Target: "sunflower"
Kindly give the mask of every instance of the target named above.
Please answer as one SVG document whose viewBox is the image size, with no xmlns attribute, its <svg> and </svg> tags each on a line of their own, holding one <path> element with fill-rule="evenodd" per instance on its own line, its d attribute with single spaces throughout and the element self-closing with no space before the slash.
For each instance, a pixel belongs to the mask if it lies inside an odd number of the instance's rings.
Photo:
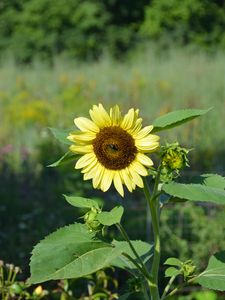
<svg viewBox="0 0 225 300">
<path fill-rule="evenodd" d="M 75 169 L 82 169 L 84 180 L 88 180 L 92 179 L 93 187 L 100 189 L 105 192 L 109 189 L 112 183 L 121 196 L 125 196 L 123 186 L 124 184 L 131 193 L 137 186 L 143 189 L 143 181 L 141 176 L 148 176 L 147 167 L 153 166 L 153 161 L 144 153 L 150 153 L 156 151 L 159 146 L 159 137 L 150 133 L 153 128 L 152 124 L 142 128 L 142 118 L 138 117 L 139 111 L 132 108 L 122 117 L 118 105 L 111 108 L 109 114 L 104 108 L 102 104 L 94 105 L 89 112 L 91 119 L 83 117 L 75 118 L 74 122 L 80 131 L 69 134 L 68 139 L 74 143 L 70 148 L 72 152 L 82 155 L 76 163 Z"/>
</svg>

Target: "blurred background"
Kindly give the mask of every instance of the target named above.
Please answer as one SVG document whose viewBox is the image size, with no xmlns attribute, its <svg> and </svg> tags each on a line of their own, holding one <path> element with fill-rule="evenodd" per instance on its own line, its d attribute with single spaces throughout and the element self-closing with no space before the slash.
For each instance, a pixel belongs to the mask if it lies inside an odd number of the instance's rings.
<svg viewBox="0 0 225 300">
<path fill-rule="evenodd" d="M 0 214 L 0 259 L 20 266 L 23 270 L 24 278 L 29 276 L 29 259 L 32 248 L 40 239 L 60 226 L 71 223 L 80 213 L 65 203 L 62 194 L 73 193 L 77 195 L 97 197 L 105 200 L 105 206 L 109 208 L 119 203 L 126 207 L 125 226 L 133 239 L 146 239 L 146 226 L 145 205 L 141 191 L 137 191 L 122 201 L 112 188 L 107 194 L 93 191 L 89 182 L 83 182 L 79 172 L 74 170 L 74 162 L 55 169 L 46 167 L 58 159 L 67 149 L 55 141 L 48 127 L 72 128 L 75 116 L 88 116 L 88 111 L 91 105 L 101 102 L 106 108 L 119 103 L 124 113 L 131 107 L 139 108 L 145 124 L 149 124 L 157 117 L 173 110 L 187 108 L 214 108 L 207 115 L 180 127 L 161 134 L 162 143 L 178 141 L 182 146 L 193 149 L 190 153 L 190 168 L 185 170 L 183 174 L 187 181 L 194 175 L 213 172 L 224 175 L 225 153 L 224 131 L 225 109 L 225 0 L 195 0 L 141 0 L 137 1 L 121 0 L 0 0 Z M 177 256 L 184 260 L 191 258 L 202 268 L 206 265 L 208 255 L 225 248 L 225 209 L 184 203 L 166 207 L 162 214 L 162 264 L 168 256 Z M 206 294 L 198 297 L 195 292 L 188 298 L 178 298 L 188 300 L 206 300 Z M 119 291 L 123 289 L 124 281 L 118 273 L 113 275 L 119 281 Z M 207 296 L 209 300 L 221 299 L 213 293 Z"/>
</svg>

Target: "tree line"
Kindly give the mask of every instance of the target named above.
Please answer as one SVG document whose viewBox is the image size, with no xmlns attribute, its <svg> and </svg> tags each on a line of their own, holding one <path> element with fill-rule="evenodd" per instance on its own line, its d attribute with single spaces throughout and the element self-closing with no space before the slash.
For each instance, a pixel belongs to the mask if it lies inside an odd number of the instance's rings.
<svg viewBox="0 0 225 300">
<path fill-rule="evenodd" d="M 0 53 L 11 52 L 18 62 L 28 62 L 37 56 L 42 59 L 49 59 L 55 55 L 64 54 L 69 57 L 74 57 L 80 59 L 93 59 L 97 58 L 106 51 L 118 58 L 136 45 L 148 41 L 167 41 L 184 45 L 192 44 L 211 49 L 225 48 L 225 0 L 219 0 L 140 0 L 136 1 L 130 0 L 31 0 L 0 0 Z"/>
</svg>

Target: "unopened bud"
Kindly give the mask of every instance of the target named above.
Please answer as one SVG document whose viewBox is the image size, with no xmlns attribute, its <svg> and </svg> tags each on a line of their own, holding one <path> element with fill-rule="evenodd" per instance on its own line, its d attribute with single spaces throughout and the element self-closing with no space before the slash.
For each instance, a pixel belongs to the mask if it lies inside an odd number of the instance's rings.
<svg viewBox="0 0 225 300">
<path fill-rule="evenodd" d="M 178 143 L 174 143 L 172 144 L 167 144 L 166 146 L 162 146 L 162 150 L 161 154 L 162 158 L 162 163 L 163 167 L 164 167 L 171 171 L 176 170 L 180 170 L 186 166 L 190 165 L 188 163 L 187 153 L 188 155 L 189 150 L 184 148 L 180 147 Z"/>
<path fill-rule="evenodd" d="M 42 286 L 40 284 L 39 286 L 35 288 L 34 293 L 35 294 L 38 296 L 40 296 L 42 294 L 43 290 Z"/>
<path fill-rule="evenodd" d="M 90 211 L 85 214 L 84 219 L 85 222 L 90 231 L 98 231 L 102 229 L 102 224 L 98 221 L 96 217 L 97 217 L 97 216 L 100 212 L 100 210 L 94 207 L 92 207 Z"/>
<path fill-rule="evenodd" d="M 190 277 L 194 274 L 196 270 L 196 266 L 194 264 L 191 260 L 187 260 L 189 261 L 184 262 L 182 267 L 182 271 L 185 279 L 186 279 Z"/>
<path fill-rule="evenodd" d="M 6 266 L 9 270 L 13 270 L 14 266 L 13 264 L 6 264 Z"/>
<path fill-rule="evenodd" d="M 20 272 L 21 274 L 21 269 L 20 268 L 16 266 L 14 270 L 14 271 L 16 274 Z"/>
</svg>

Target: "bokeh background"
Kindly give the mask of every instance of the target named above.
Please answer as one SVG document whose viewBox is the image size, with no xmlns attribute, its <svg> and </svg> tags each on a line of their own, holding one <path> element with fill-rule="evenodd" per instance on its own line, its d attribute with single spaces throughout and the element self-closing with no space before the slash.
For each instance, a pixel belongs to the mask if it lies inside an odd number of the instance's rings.
<svg viewBox="0 0 225 300">
<path fill-rule="evenodd" d="M 74 117 L 82 115 L 87 117 L 90 106 L 100 102 L 107 108 L 117 103 L 121 106 L 124 112 L 131 107 L 139 108 L 146 124 L 150 123 L 157 117 L 173 110 L 187 108 L 213 108 L 207 115 L 188 124 L 161 134 L 162 142 L 179 141 L 182 146 L 193 149 L 190 153 L 190 168 L 185 170 L 183 174 L 187 181 L 194 175 L 215 172 L 224 176 L 225 154 L 224 128 L 225 112 L 225 0 L 195 0 L 142 0 L 136 1 L 120 0 L 0 0 L 0 7 L 0 209 L 0 259 L 21 266 L 25 276 L 29 276 L 29 258 L 32 248 L 40 239 L 60 226 L 74 222 L 79 213 L 66 204 L 61 194 L 72 193 L 84 196 L 92 196 L 104 199 L 106 208 L 121 203 L 126 207 L 124 223 L 132 238 L 147 238 L 145 205 L 141 192 L 137 191 L 122 201 L 112 188 L 107 194 L 93 191 L 89 182 L 83 182 L 79 172 L 74 170 L 73 163 L 54 169 L 46 167 L 58 159 L 67 149 L 55 141 L 48 127 L 72 128 Z M 195 262 L 202 268 L 207 264 L 207 257 L 214 252 L 225 248 L 225 209 L 202 205 L 177 204 L 165 208 L 162 214 L 162 262 L 169 256 L 178 256 L 184 260 L 192 256 Z M 123 282 L 116 273 L 121 289 Z M 187 300 L 198 299 L 193 296 Z"/>
</svg>

